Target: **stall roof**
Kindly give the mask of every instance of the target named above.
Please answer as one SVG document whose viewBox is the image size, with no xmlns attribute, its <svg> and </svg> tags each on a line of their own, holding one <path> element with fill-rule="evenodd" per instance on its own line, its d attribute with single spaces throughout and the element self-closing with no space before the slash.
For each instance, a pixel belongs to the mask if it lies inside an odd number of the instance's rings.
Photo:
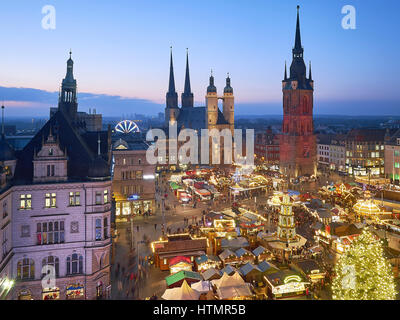
<svg viewBox="0 0 400 320">
<path fill-rule="evenodd" d="M 225 239 L 225 238 L 221 240 L 221 247 L 224 248 L 235 248 L 248 247 L 249 245 L 249 244 L 246 238 L 242 237 L 237 237 L 239 238 L 231 239 Z"/>
<path fill-rule="evenodd" d="M 208 255 L 204 254 L 206 255 L 202 255 L 195 258 L 196 263 L 199 264 L 204 263 L 208 261 L 221 262 L 219 258 L 216 256 L 212 255 Z"/>
<path fill-rule="evenodd" d="M 235 273 L 236 271 L 237 273 L 237 269 L 231 266 L 231 265 L 227 265 L 221 270 L 220 271 L 222 275 L 225 273 L 229 275 L 231 275 Z"/>
<path fill-rule="evenodd" d="M 257 248 L 253 250 L 253 254 L 257 257 L 266 251 L 268 250 L 262 246 L 258 246 Z"/>
<path fill-rule="evenodd" d="M 210 268 L 208 269 L 202 273 L 203 278 L 204 280 L 208 280 L 214 276 L 214 275 L 218 275 L 216 276 L 221 277 L 222 275 L 220 271 L 214 268 Z"/>
<path fill-rule="evenodd" d="M 224 260 L 231 256 L 237 257 L 235 253 L 232 251 L 228 249 L 225 249 L 219 256 L 220 259 L 223 260 Z"/>
<path fill-rule="evenodd" d="M 247 263 L 240 268 L 240 273 L 244 276 L 245 276 L 254 270 L 258 271 L 256 272 L 261 272 L 261 270 L 256 266 L 249 262 L 250 263 Z"/>
<path fill-rule="evenodd" d="M 300 261 L 295 262 L 294 264 L 298 266 L 306 275 L 311 274 L 311 272 L 315 270 L 319 270 L 321 274 L 322 269 L 315 260 L 309 259 L 306 260 Z"/>
<path fill-rule="evenodd" d="M 263 261 L 257 265 L 258 269 L 263 273 L 267 271 L 278 271 L 279 269 L 277 267 L 270 263 L 266 261 Z"/>
<path fill-rule="evenodd" d="M 169 286 L 175 283 L 184 279 L 192 279 L 201 281 L 202 279 L 201 275 L 197 272 L 182 270 L 165 278 L 167 285 L 168 286 Z"/>
<path fill-rule="evenodd" d="M 248 251 L 248 250 L 243 248 L 239 248 L 239 249 L 235 251 L 236 256 L 240 258 L 241 257 L 244 255 L 253 255 L 252 252 Z"/>
</svg>

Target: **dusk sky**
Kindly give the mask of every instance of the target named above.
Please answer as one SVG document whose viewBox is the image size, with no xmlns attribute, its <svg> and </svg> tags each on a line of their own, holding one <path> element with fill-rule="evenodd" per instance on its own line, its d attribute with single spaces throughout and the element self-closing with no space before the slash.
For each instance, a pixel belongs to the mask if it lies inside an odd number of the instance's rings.
<svg viewBox="0 0 400 320">
<path fill-rule="evenodd" d="M 66 61 L 71 47 L 74 63 L 74 73 L 80 94 L 79 109 L 86 111 L 91 106 L 106 115 L 141 113 L 153 114 L 163 111 L 168 82 L 170 45 L 173 51 L 176 87 L 179 97 L 183 89 L 186 47 L 189 50 L 191 83 L 196 105 L 204 105 L 205 93 L 211 68 L 213 71 L 218 91 L 222 94 L 227 71 L 231 75 L 238 115 L 249 114 L 281 114 L 281 85 L 285 59 L 290 65 L 295 33 L 296 5 L 300 5 L 300 18 L 302 42 L 306 64 L 311 60 L 315 91 L 314 113 L 319 114 L 383 114 L 399 115 L 400 95 L 398 75 L 400 71 L 399 53 L 400 49 L 398 22 L 400 1 L 353 0 L 349 1 L 293 0 L 280 1 L 276 0 L 192 1 L 185 0 L 113 1 L 45 1 L 19 0 L 0 2 L 1 53 L 0 74 L 0 100 L 5 100 L 8 115 L 48 115 L 49 107 L 57 105 L 57 92 L 66 70 Z M 56 30 L 46 30 L 41 27 L 43 5 L 54 5 L 56 12 Z M 356 8 L 356 30 L 342 29 L 342 7 L 349 4 Z M 42 91 L 19 89 L 13 88 L 37 89 Z"/>
</svg>

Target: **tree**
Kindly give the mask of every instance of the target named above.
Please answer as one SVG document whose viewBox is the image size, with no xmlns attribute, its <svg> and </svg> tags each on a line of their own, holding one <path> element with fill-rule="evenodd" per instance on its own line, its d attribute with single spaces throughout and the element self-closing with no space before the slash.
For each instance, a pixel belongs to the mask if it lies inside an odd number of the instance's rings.
<svg viewBox="0 0 400 320">
<path fill-rule="evenodd" d="M 340 258 L 335 267 L 335 277 L 332 284 L 333 299 L 338 300 L 391 300 L 395 299 L 396 295 L 395 285 L 391 265 L 384 256 L 382 242 L 375 237 L 366 227 L 360 236 L 356 238 L 351 245 Z"/>
</svg>

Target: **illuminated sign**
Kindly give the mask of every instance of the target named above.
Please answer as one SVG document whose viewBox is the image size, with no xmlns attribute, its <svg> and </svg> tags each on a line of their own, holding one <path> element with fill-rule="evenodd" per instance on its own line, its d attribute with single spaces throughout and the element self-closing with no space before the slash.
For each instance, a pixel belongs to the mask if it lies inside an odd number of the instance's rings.
<svg viewBox="0 0 400 320">
<path fill-rule="evenodd" d="M 291 276 L 287 276 L 284 280 L 285 285 L 286 284 L 292 282 L 301 282 L 301 280 L 300 276 L 294 275 L 289 275 Z"/>
<path fill-rule="evenodd" d="M 132 194 L 134 195 L 130 195 L 127 199 L 127 200 L 132 201 L 140 199 L 140 196 L 136 194 Z"/>
</svg>

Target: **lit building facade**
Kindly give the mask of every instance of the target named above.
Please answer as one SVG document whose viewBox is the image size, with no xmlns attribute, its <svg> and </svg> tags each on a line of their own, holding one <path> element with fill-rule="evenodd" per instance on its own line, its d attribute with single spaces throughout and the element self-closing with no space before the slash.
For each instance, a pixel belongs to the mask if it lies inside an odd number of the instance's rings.
<svg viewBox="0 0 400 320">
<path fill-rule="evenodd" d="M 110 131 L 90 131 L 95 127 L 88 127 L 77 110 L 76 81 L 73 76 L 73 62 L 71 56 L 67 63 L 67 73 L 61 87 L 58 110 L 54 111 L 50 119 L 22 150 L 14 155 L 4 146 L 0 147 L 0 158 L 9 163 L 15 160 L 15 170 L 8 166 L 9 176 L 1 193 L 3 251 L 0 267 L 0 277 L 11 279 L 13 283 L 5 298 L 10 299 L 46 300 L 53 299 L 103 299 L 110 296 L 110 261 L 111 239 L 110 235 L 111 213 Z M 55 282 L 41 281 L 54 277 Z"/>
<path fill-rule="evenodd" d="M 116 135 L 112 150 L 113 158 L 113 179 L 112 190 L 116 205 L 116 217 L 117 221 L 125 221 L 127 217 L 146 214 L 154 214 L 155 210 L 155 165 L 149 164 L 146 158 L 146 152 L 149 146 L 146 142 L 141 139 L 140 136 L 133 134 L 125 134 L 121 135 Z"/>
</svg>

